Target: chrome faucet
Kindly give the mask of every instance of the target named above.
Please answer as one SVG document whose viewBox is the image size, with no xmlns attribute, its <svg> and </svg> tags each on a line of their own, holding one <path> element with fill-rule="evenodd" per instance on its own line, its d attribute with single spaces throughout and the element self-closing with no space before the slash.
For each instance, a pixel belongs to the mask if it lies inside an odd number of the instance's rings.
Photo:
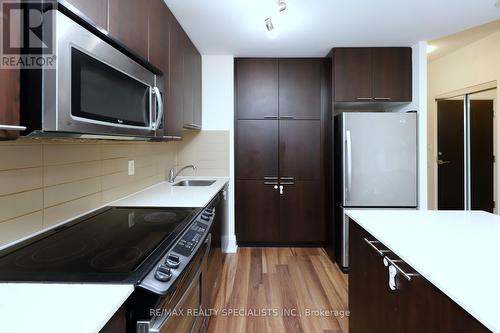
<svg viewBox="0 0 500 333">
<path fill-rule="evenodd" d="M 174 167 L 170 169 L 169 174 L 168 181 L 169 183 L 173 183 L 178 175 L 184 170 L 188 168 L 193 168 L 191 169 L 196 170 L 196 166 L 194 165 L 188 165 L 181 168 L 181 169 L 176 172 L 175 171 L 176 168 Z"/>
</svg>

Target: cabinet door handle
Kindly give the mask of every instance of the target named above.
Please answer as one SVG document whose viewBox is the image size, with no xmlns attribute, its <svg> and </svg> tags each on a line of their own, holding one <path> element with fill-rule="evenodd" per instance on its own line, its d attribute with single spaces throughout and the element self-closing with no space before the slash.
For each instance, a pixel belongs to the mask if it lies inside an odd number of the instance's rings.
<svg viewBox="0 0 500 333">
<path fill-rule="evenodd" d="M 294 177 L 280 177 L 280 180 L 285 181 L 294 181 Z"/>
<path fill-rule="evenodd" d="M 383 254 L 391 251 L 389 250 L 382 250 L 377 248 L 374 244 L 375 243 L 381 243 L 378 241 L 371 241 L 365 238 L 364 237 L 364 241 L 373 249 L 382 257 L 385 255 Z"/>
<path fill-rule="evenodd" d="M 382 100 L 389 101 L 392 99 L 389 97 L 376 97 L 373 99 L 378 100 Z"/>
<path fill-rule="evenodd" d="M 191 129 L 200 130 L 201 128 L 201 126 L 196 124 L 192 124 L 194 123 L 190 124 L 186 124 L 185 123 L 184 128 Z"/>
<path fill-rule="evenodd" d="M 278 118 L 283 119 L 294 119 L 294 117 L 292 116 L 281 116 Z"/>
<path fill-rule="evenodd" d="M 368 97 L 356 97 L 356 100 L 371 100 L 374 98 Z"/>
<path fill-rule="evenodd" d="M 277 187 L 278 183 L 279 182 L 272 182 L 266 181 L 265 180 L 264 185 L 276 185 Z"/>
<path fill-rule="evenodd" d="M 278 177 L 274 177 L 268 176 L 269 177 L 264 177 L 264 180 L 278 180 Z"/>
<path fill-rule="evenodd" d="M 27 127 L 23 126 L 5 125 L 0 125 L 0 130 L 11 131 L 25 131 Z"/>
<path fill-rule="evenodd" d="M 415 276 L 418 276 L 418 274 L 412 273 L 407 273 L 396 264 L 396 262 L 404 262 L 401 260 L 393 260 L 386 256 L 384 258 L 384 264 L 387 268 L 390 265 L 397 269 L 396 270 L 400 272 L 403 277 L 408 281 L 411 281 L 411 278 Z"/>
<path fill-rule="evenodd" d="M 281 184 L 286 185 L 293 185 L 296 183 L 292 182 L 280 182 Z"/>
<path fill-rule="evenodd" d="M 264 116 L 264 119 L 278 119 L 278 117 L 276 116 Z"/>
</svg>

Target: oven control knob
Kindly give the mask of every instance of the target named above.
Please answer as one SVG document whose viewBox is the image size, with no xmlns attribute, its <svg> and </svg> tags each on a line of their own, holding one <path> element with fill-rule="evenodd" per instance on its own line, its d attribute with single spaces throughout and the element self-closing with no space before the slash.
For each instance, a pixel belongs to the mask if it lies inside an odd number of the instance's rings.
<svg viewBox="0 0 500 333">
<path fill-rule="evenodd" d="M 180 260 L 179 256 L 173 254 L 169 254 L 166 260 L 165 261 L 165 265 L 170 268 L 174 269 L 179 267 L 180 263 Z"/>
<path fill-rule="evenodd" d="M 155 274 L 156 281 L 157 280 L 161 282 L 167 282 L 171 279 L 172 275 L 170 268 L 164 265 L 160 265 L 157 270 Z"/>
</svg>

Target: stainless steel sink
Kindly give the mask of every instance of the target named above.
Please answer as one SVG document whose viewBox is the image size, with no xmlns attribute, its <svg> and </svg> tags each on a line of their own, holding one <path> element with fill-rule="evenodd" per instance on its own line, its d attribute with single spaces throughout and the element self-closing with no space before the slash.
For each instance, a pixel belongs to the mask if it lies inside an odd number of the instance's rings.
<svg viewBox="0 0 500 333">
<path fill-rule="evenodd" d="M 182 180 L 172 185 L 175 186 L 209 186 L 215 183 L 217 181 L 215 180 Z"/>
</svg>

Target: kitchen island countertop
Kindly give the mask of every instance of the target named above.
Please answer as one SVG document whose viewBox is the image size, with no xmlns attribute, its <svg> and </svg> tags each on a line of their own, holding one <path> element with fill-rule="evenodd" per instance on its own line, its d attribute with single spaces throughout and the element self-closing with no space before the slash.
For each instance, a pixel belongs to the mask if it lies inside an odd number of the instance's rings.
<svg viewBox="0 0 500 333">
<path fill-rule="evenodd" d="M 500 332 L 500 288 L 498 284 L 498 276 L 500 276 L 500 266 L 497 261 L 500 250 L 500 216 L 480 211 L 426 211 L 404 210 L 353 210 L 345 212 L 348 216 L 408 264 L 420 274 L 489 329 L 495 332 Z"/>
</svg>

